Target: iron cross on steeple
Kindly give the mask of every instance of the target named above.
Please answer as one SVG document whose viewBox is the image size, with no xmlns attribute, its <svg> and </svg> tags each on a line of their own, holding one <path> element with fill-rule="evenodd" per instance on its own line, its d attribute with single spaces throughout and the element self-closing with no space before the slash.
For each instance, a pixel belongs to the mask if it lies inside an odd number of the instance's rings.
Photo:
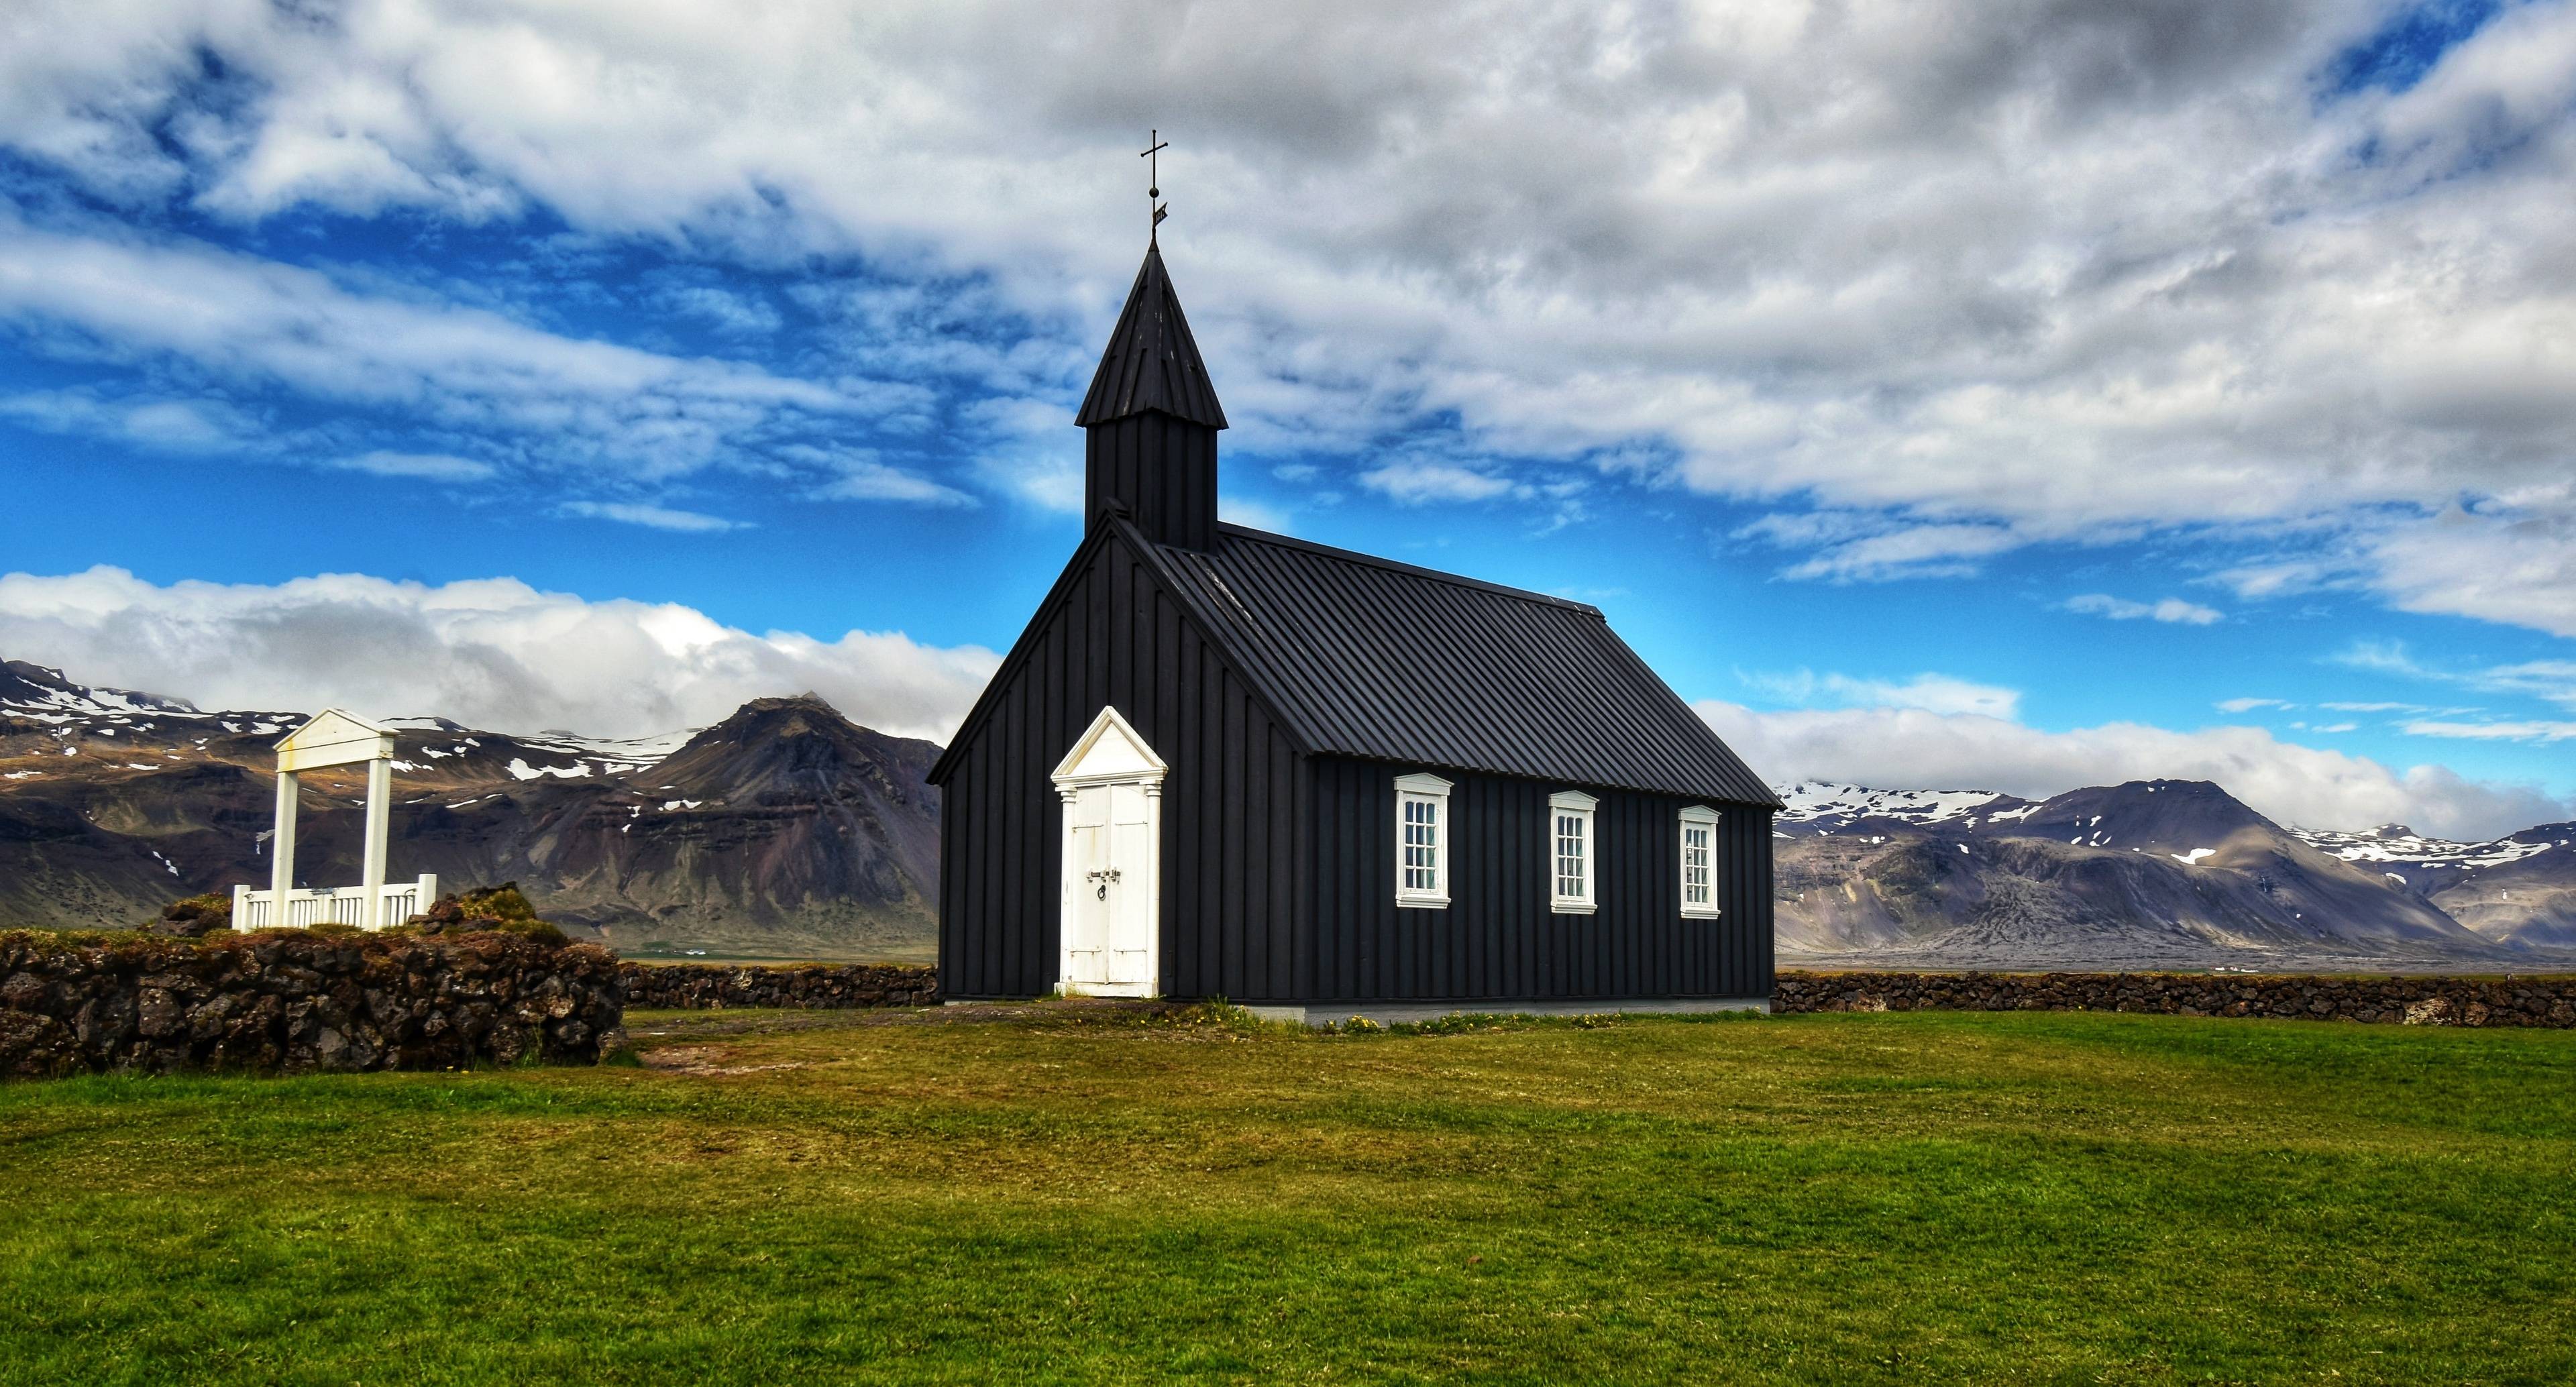
<svg viewBox="0 0 2576 1387">
<path fill-rule="evenodd" d="M 1149 149 L 1140 153 L 1140 157 L 1149 157 L 1149 203 L 1152 207 L 1151 220 L 1149 224 L 1149 244 L 1158 239 L 1159 224 L 1168 214 L 1168 205 L 1159 203 L 1158 152 L 1169 144 L 1159 140 L 1158 130 L 1149 131 Z"/>
</svg>

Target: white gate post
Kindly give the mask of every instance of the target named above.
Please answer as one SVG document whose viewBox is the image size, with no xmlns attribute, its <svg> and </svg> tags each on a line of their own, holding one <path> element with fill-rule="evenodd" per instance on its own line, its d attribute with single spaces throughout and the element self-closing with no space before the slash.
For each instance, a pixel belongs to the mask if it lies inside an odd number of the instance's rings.
<svg viewBox="0 0 2576 1387">
<path fill-rule="evenodd" d="M 275 821 L 272 839 L 272 900 L 269 919 L 272 925 L 284 925 L 287 898 L 293 887 L 293 859 L 296 847 L 298 777 L 295 772 L 281 769 L 277 776 Z"/>
<path fill-rule="evenodd" d="M 362 873 L 363 902 L 359 924 L 361 928 L 372 931 L 384 927 L 383 893 L 389 833 L 390 763 L 382 757 L 368 760 L 366 817 Z"/>
<path fill-rule="evenodd" d="M 391 772 L 396 739 L 392 730 L 337 709 L 325 709 L 279 742 L 275 850 L 267 924 L 279 928 L 347 918 L 348 890 L 326 888 L 294 903 L 294 862 L 299 772 L 365 763 L 367 791 L 362 863 L 363 885 L 359 888 L 355 924 L 373 930 L 387 923 L 382 900 L 390 822 Z M 291 903 L 306 906 L 303 912 L 290 911 Z"/>
</svg>

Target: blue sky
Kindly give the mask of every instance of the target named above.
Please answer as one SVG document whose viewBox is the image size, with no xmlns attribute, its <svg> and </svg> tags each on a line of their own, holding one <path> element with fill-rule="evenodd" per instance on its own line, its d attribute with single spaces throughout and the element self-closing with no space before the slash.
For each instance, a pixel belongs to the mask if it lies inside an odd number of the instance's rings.
<svg viewBox="0 0 2576 1387">
<path fill-rule="evenodd" d="M 622 734 L 717 717 L 742 697 L 815 687 L 867 722 L 929 736 L 950 726 L 1078 538 L 1079 395 L 1142 248 L 1141 126 L 1165 129 L 1166 255 L 1230 414 L 1223 487 L 1239 521 L 1591 601 L 1767 775 L 2039 793 L 2134 775 L 2208 775 L 2284 819 L 2485 834 L 2568 813 L 2576 790 L 2576 244 L 2564 217 L 2576 164 L 2576 15 L 2568 5 L 1992 6 L 1950 15 L 1781 5 L 1612 15 L 1581 6 L 1346 11 L 1289 29 L 1254 6 L 1107 8 L 1078 20 L 1005 8 L 777 5 L 761 22 L 498 7 L 440 24 L 361 2 L 306 14 L 212 1 L 137 5 L 100 24 L 39 4 L 0 42 L 0 572 L 0 653 L 213 702 L 350 706 Z"/>
</svg>

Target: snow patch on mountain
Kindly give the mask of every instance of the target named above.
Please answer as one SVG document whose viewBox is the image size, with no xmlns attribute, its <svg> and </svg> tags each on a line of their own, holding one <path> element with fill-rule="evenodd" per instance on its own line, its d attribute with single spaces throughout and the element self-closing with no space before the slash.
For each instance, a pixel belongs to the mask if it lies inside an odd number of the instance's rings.
<svg viewBox="0 0 2576 1387">
<path fill-rule="evenodd" d="M 570 732 L 550 731 L 517 739 L 533 749 L 567 755 L 597 765 L 604 774 L 639 770 L 662 761 L 688 743 L 702 729 L 690 728 L 656 735 L 621 739 L 584 737 Z"/>
<path fill-rule="evenodd" d="M 1776 816 L 1778 822 L 1794 824 L 1826 823 L 1834 825 L 1867 819 L 1881 819 L 1921 826 L 1971 820 L 1981 810 L 2005 800 L 2015 806 L 1988 816 L 1996 820 L 2024 816 L 2034 807 L 1992 791 L 1877 790 L 1852 785 L 1818 782 L 1803 782 L 1774 789 L 1786 807 Z"/>
<path fill-rule="evenodd" d="M 526 781 L 548 776 L 564 778 L 580 778 L 590 776 L 593 772 L 592 765 L 579 763 L 563 767 L 529 765 L 524 758 L 514 758 L 507 766 L 508 773 L 518 780 Z"/>
<path fill-rule="evenodd" d="M 2402 825 L 2388 825 L 2358 832 L 2292 830 L 2300 839 L 2321 851 L 2346 861 L 2401 864 L 2425 868 L 2491 869 L 2568 846 L 2566 840 L 2518 835 L 2485 842 L 2460 842 L 2421 835 Z"/>
</svg>

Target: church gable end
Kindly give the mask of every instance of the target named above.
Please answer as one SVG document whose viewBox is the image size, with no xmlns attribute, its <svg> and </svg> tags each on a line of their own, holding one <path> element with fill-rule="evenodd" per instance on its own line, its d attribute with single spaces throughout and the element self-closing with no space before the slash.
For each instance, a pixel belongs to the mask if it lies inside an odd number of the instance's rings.
<svg viewBox="0 0 2576 1387">
<path fill-rule="evenodd" d="M 1169 769 L 1162 783 L 1162 990 L 1170 995 L 1291 996 L 1296 817 L 1290 807 L 1302 803 L 1303 749 L 1273 708 L 1180 595 L 1163 580 L 1148 548 L 1123 521 L 1102 529 L 1082 546 L 931 775 L 943 787 L 942 988 L 953 997 L 1005 997 L 1044 994 L 1057 984 L 1062 804 L 1053 776 L 1109 707 Z"/>
</svg>

